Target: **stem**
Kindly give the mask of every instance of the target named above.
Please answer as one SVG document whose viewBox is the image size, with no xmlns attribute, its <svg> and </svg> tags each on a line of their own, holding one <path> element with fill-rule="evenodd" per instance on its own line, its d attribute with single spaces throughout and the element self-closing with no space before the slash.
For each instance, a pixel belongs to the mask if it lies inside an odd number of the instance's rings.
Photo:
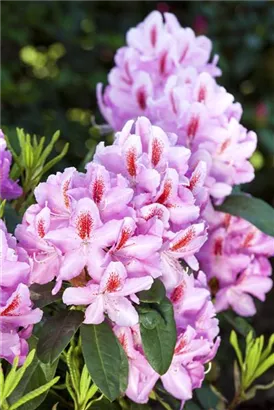
<svg viewBox="0 0 274 410">
<path fill-rule="evenodd" d="M 242 400 L 241 393 L 237 392 L 239 393 L 236 393 L 232 401 L 229 405 L 227 410 L 232 410 L 236 409 L 239 404 L 240 404 Z"/>
</svg>

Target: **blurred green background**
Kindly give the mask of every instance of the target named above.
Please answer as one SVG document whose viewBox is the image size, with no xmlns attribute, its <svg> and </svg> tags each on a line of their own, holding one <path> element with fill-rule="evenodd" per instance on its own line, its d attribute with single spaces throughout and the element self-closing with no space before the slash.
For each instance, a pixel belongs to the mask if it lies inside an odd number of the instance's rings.
<svg viewBox="0 0 274 410">
<path fill-rule="evenodd" d="M 226 87 L 244 107 L 243 125 L 256 131 L 259 137 L 258 148 L 252 159 L 256 172 L 256 180 L 245 188 L 255 195 L 263 198 L 274 205 L 274 3 L 270 1 L 193 1 L 160 2 L 146 1 L 3 1 L 1 18 L 2 52 L 1 88 L 2 115 L 1 124 L 5 131 L 15 140 L 15 127 L 23 127 L 27 132 L 50 137 L 57 129 L 61 130 L 61 138 L 56 146 L 56 151 L 60 153 L 66 141 L 70 142 L 69 154 L 58 166 L 58 170 L 68 166 L 79 166 L 88 152 L 93 150 L 100 138 L 92 128 L 91 117 L 95 116 L 97 124 L 104 123 L 96 105 L 95 88 L 98 81 L 106 82 L 108 73 L 112 66 L 115 50 L 124 44 L 126 31 L 139 22 L 152 10 L 169 11 L 175 13 L 183 26 L 190 26 L 199 34 L 205 34 L 212 39 L 215 53 L 219 54 L 223 75 L 218 81 Z M 257 332 L 268 335 L 274 331 L 272 293 L 265 304 L 260 304 L 258 313 L 253 322 Z M 253 405 L 248 404 L 246 409 L 274 409 L 274 393 L 271 391 L 258 396 Z M 233 389 L 225 379 L 225 390 Z M 228 378 L 232 373 L 228 369 Z"/>
</svg>

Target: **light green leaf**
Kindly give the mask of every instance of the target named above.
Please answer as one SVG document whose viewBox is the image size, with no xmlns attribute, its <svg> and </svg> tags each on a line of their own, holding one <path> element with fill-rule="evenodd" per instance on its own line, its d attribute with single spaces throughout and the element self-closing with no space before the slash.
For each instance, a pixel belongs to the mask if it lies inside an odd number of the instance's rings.
<svg viewBox="0 0 274 410">
<path fill-rule="evenodd" d="M 20 399 L 9 408 L 9 410 L 14 410 L 32 400 L 44 393 L 48 390 L 55 384 L 57 383 L 60 377 L 55 377 L 55 378 L 46 384 L 28 393 Z"/>
<path fill-rule="evenodd" d="M 234 349 L 239 362 L 241 369 L 243 366 L 243 357 L 241 351 L 239 347 L 237 335 L 235 331 L 233 330 L 232 329 L 230 336 L 230 343 Z"/>
<path fill-rule="evenodd" d="M 261 361 L 263 361 L 269 356 L 272 351 L 273 346 L 274 342 L 274 335 L 273 333 L 269 339 L 268 345 L 267 346 L 263 352 L 261 356 Z"/>
<path fill-rule="evenodd" d="M 271 367 L 274 365 L 274 354 L 272 354 L 262 362 L 258 367 L 254 375 L 253 380 L 257 379 L 259 377 L 263 374 Z"/>
</svg>

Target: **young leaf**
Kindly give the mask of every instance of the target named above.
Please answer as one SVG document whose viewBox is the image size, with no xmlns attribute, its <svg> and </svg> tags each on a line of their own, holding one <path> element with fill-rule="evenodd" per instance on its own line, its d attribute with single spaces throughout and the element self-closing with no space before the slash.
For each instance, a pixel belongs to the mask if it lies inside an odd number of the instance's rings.
<svg viewBox="0 0 274 410">
<path fill-rule="evenodd" d="M 19 383 L 8 399 L 9 404 L 13 404 L 19 400 L 23 396 L 32 391 L 45 384 L 53 379 L 57 368 L 58 360 L 51 364 L 44 364 L 38 360 L 37 356 L 36 354 L 34 358 L 24 375 L 24 376 Z M 19 410 L 34 410 L 38 408 L 45 399 L 47 395 L 47 391 L 37 397 L 30 402 L 21 406 Z M 30 348 L 32 349 L 36 348 L 37 342 L 37 338 L 33 335 L 29 340 Z"/>
<path fill-rule="evenodd" d="M 274 209 L 269 205 L 260 199 L 243 194 L 237 194 L 228 196 L 222 205 L 216 207 L 217 210 L 223 212 L 228 213 L 232 215 L 240 217 L 248 221 L 255 226 L 260 230 L 265 233 L 271 236 L 274 236 Z"/>
<path fill-rule="evenodd" d="M 263 374 L 271 367 L 274 365 L 274 353 L 267 358 L 258 366 L 253 378 L 253 380 L 257 379 L 259 377 Z"/>
<path fill-rule="evenodd" d="M 146 291 L 142 291 L 136 294 L 141 302 L 148 303 L 159 303 L 164 299 L 166 292 L 165 293 L 165 288 L 161 280 L 159 279 L 155 279 L 150 289 Z"/>
<path fill-rule="evenodd" d="M 40 360 L 45 363 L 53 363 L 60 355 L 69 343 L 71 339 L 74 335 L 81 324 L 84 318 L 83 312 L 75 310 L 70 311 L 66 310 L 61 312 L 57 315 L 48 319 L 43 327 L 41 331 L 39 340 L 37 346 L 37 355 Z"/>
<path fill-rule="evenodd" d="M 172 361 L 176 340 L 176 327 L 174 318 L 173 307 L 169 300 L 166 297 L 159 305 L 155 303 L 154 307 L 161 315 L 159 322 L 153 329 L 149 329 L 141 324 L 140 327 L 143 346 L 145 354 L 149 362 L 155 371 L 160 374 L 166 373 Z"/>
<path fill-rule="evenodd" d="M 124 357 L 121 353 L 120 344 L 109 325 L 105 322 L 98 325 L 87 325 L 83 324 L 81 327 L 81 334 L 83 354 L 88 369 L 93 381 L 107 398 L 111 401 L 115 400 L 121 393 L 121 384 L 123 388 L 125 383 L 121 381 L 125 375 L 125 370 L 128 370 L 128 365 L 126 361 L 126 367 Z"/>
<path fill-rule="evenodd" d="M 55 295 L 52 295 L 52 290 L 55 284 L 51 283 L 41 285 L 39 284 L 34 284 L 30 286 L 30 297 L 34 304 L 34 307 L 41 308 L 42 308 L 56 301 L 61 299 L 61 292 L 59 292 Z"/>
<path fill-rule="evenodd" d="M 243 367 L 243 359 L 241 351 L 239 347 L 237 335 L 235 331 L 233 330 L 232 329 L 230 336 L 230 343 L 234 349 L 236 354 L 241 368 Z"/>
<path fill-rule="evenodd" d="M 9 410 L 14 410 L 32 400 L 44 393 L 48 390 L 55 384 L 57 383 L 60 377 L 55 377 L 55 378 L 46 384 L 28 393 L 20 399 L 9 408 Z"/>
</svg>

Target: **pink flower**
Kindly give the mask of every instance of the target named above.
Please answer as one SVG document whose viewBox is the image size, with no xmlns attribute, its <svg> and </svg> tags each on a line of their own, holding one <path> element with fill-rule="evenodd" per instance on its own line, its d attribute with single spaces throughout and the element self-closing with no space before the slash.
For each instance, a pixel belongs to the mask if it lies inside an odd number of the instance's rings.
<svg viewBox="0 0 274 410">
<path fill-rule="evenodd" d="M 28 345 L 26 340 L 31 334 L 33 325 L 41 320 L 42 312 L 40 309 L 32 309 L 32 305 L 28 288 L 30 269 L 27 256 L 23 249 L 17 247 L 15 239 L 7 231 L 4 223 L 0 219 L 1 250 L 0 261 L 1 268 L 0 285 L 0 357 L 5 359 L 12 363 L 15 356 L 19 356 L 19 364 L 23 363 L 28 352 Z"/>
<path fill-rule="evenodd" d="M 226 310 L 230 307 L 236 311 L 239 315 L 246 316 L 255 315 L 256 309 L 252 297 L 253 296 L 264 302 L 266 293 L 272 288 L 271 271 L 271 265 L 267 258 L 274 255 L 274 239 L 261 232 L 255 227 L 246 221 L 232 216 L 216 212 L 209 205 L 204 215 L 209 223 L 210 228 L 208 241 L 202 248 L 198 255 L 201 268 L 205 271 L 214 297 L 216 294 L 216 311 Z"/>
<path fill-rule="evenodd" d="M 66 289 L 63 295 L 63 300 L 65 304 L 84 305 L 89 305 L 86 310 L 84 323 L 90 323 L 97 324 L 104 321 L 104 313 L 107 313 L 110 319 L 115 323 L 121 326 L 133 326 L 138 323 L 138 316 L 137 312 L 128 298 L 141 290 L 148 290 L 151 286 L 154 280 L 149 276 L 143 276 L 140 278 L 128 278 L 126 270 L 121 262 L 111 262 L 107 267 L 101 278 L 99 283 L 92 282 L 85 287 L 71 288 Z"/>
<path fill-rule="evenodd" d="M 9 178 L 10 169 L 12 160 L 11 152 L 7 150 L 7 146 L 3 132 L 0 129 L 0 198 L 9 200 L 14 199 L 22 195 L 22 189 L 17 182 Z"/>
<path fill-rule="evenodd" d="M 115 60 L 116 65 L 109 74 L 109 84 L 103 93 L 101 84 L 98 85 L 98 102 L 102 113 L 115 130 L 121 128 L 128 120 L 137 116 L 144 115 L 155 125 L 162 127 L 167 132 L 177 133 L 178 137 L 174 145 L 189 147 L 194 158 L 190 162 L 190 168 L 193 172 L 198 160 L 206 161 L 207 167 L 205 178 L 208 192 L 216 201 L 221 202 L 225 196 L 229 195 L 233 185 L 251 181 L 254 177 L 254 169 L 248 161 L 256 147 L 256 133 L 247 131 L 239 122 L 242 114 L 241 105 L 233 102 L 235 98 L 222 87 L 218 85 L 214 77 L 220 74 L 220 70 L 215 66 L 218 59 L 214 58 L 212 65 L 208 63 L 211 50 L 211 41 L 203 36 L 196 37 L 191 29 L 181 27 L 173 14 L 164 13 L 164 22 L 161 13 L 154 11 L 144 21 L 135 28 L 130 29 L 127 35 L 127 46 L 118 50 Z"/>
<path fill-rule="evenodd" d="M 183 147 L 174 146 L 178 137 L 174 134 L 167 135 L 161 128 L 151 125 L 147 118 L 141 116 L 136 122 L 128 121 L 121 132 L 117 132 L 114 145 L 105 147 L 102 142 L 98 146 L 95 155 L 95 160 L 103 165 L 112 173 L 119 173 L 129 180 L 130 187 L 134 190 L 131 203 L 136 212 L 138 222 L 137 229 L 143 234 L 161 236 L 163 240 L 162 251 L 176 259 L 182 258 L 195 269 L 199 268 L 194 255 L 206 240 L 205 224 L 199 220 L 200 208 L 207 200 L 207 196 L 204 190 L 204 180 L 206 173 L 206 164 L 202 161 L 198 161 L 193 171 L 188 168 L 188 160 L 191 152 Z"/>
</svg>

